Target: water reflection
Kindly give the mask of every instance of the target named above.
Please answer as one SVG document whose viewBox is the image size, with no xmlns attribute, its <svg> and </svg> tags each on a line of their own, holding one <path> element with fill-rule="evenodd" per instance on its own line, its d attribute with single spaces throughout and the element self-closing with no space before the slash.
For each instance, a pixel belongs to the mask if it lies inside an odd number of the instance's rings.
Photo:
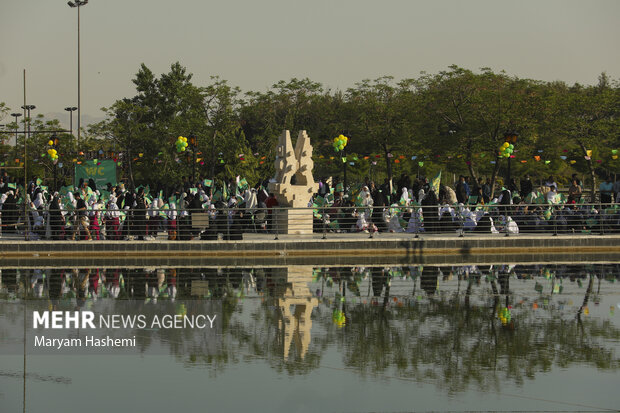
<svg viewBox="0 0 620 413">
<path fill-rule="evenodd" d="M 578 366 L 583 368 L 616 371 L 620 366 L 619 355 L 620 327 L 614 312 L 618 310 L 620 266 L 616 264 L 584 265 L 533 265 L 338 267 L 325 268 L 308 266 L 239 268 L 230 267 L 1 269 L 0 303 L 4 317 L 0 333 L 4 337 L 14 337 L 20 330 L 20 320 L 9 315 L 12 304 L 23 298 L 46 305 L 50 309 L 108 309 L 112 312 L 143 313 L 179 302 L 216 303 L 221 330 L 217 339 L 206 342 L 199 332 L 191 330 L 134 331 L 141 338 L 140 351 L 147 354 L 154 348 L 164 348 L 185 366 L 209 365 L 215 374 L 233 365 L 257 358 L 264 360 L 275 370 L 290 375 L 302 375 L 324 366 L 323 357 L 334 348 L 341 359 L 335 367 L 354 371 L 363 376 L 392 376 L 431 383 L 452 393 L 463 392 L 471 388 L 487 391 L 499 390 L 506 380 L 518 384 L 535 379 L 538 373 Z"/>
</svg>

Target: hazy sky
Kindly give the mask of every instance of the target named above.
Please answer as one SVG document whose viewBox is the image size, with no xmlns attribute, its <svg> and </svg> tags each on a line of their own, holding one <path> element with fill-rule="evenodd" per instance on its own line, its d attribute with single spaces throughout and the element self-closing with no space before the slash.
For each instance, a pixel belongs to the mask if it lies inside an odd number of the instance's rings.
<svg viewBox="0 0 620 413">
<path fill-rule="evenodd" d="M 102 116 L 100 108 L 136 93 L 131 80 L 143 61 L 156 75 L 167 72 L 173 62 L 178 61 L 194 75 L 194 84 L 206 85 L 211 75 L 218 75 L 245 90 L 264 90 L 281 79 L 308 77 L 334 89 L 346 89 L 362 79 L 391 75 L 398 79 L 418 76 L 420 71 L 434 73 L 452 64 L 475 70 L 486 66 L 521 77 L 593 84 L 603 70 L 613 78 L 620 78 L 620 1 L 524 0 L 430 0 L 426 1 L 314 0 L 207 1 L 203 0 L 91 0 L 81 9 L 82 123 Z M 37 105 L 36 111 L 69 122 L 64 107 L 77 105 L 77 9 L 71 9 L 63 0 L 0 0 L 0 100 L 17 111 L 23 103 L 22 72 L 27 69 L 27 103 Z"/>
</svg>

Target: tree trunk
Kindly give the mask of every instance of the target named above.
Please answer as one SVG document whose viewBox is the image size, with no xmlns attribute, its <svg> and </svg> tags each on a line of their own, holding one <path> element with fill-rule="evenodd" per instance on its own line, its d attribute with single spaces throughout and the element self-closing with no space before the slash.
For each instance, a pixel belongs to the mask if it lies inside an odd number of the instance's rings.
<svg viewBox="0 0 620 413">
<path fill-rule="evenodd" d="M 590 158 L 587 162 L 587 163 L 589 170 L 592 183 L 591 190 L 591 197 L 590 202 L 595 204 L 596 200 L 596 188 L 595 173 L 591 159 Z M 584 156 L 587 156 L 587 150 L 584 144 L 580 141 L 577 142 L 580 146 L 584 154 Z"/>
<path fill-rule="evenodd" d="M 128 148 L 127 150 L 128 160 L 129 178 L 131 186 L 131 188 L 127 188 L 133 190 L 135 189 L 135 185 L 133 176 L 132 165 L 132 157 L 130 149 Z"/>
<path fill-rule="evenodd" d="M 468 162 L 468 168 L 470 176 L 471 176 L 474 183 L 477 183 L 477 177 L 473 167 L 473 163 L 471 160 L 471 156 L 470 159 Z"/>
<path fill-rule="evenodd" d="M 468 144 L 467 155 L 466 160 L 469 172 L 470 175 L 473 180 L 474 183 L 477 183 L 477 177 L 473 167 L 472 156 L 472 148 L 471 150 L 472 141 L 470 137 L 468 140 Z"/>
<path fill-rule="evenodd" d="M 491 197 L 489 198 L 493 199 L 494 197 L 496 178 L 499 170 L 500 162 L 501 158 L 497 157 L 496 156 L 496 161 L 494 169 L 492 174 L 491 181 Z"/>
</svg>

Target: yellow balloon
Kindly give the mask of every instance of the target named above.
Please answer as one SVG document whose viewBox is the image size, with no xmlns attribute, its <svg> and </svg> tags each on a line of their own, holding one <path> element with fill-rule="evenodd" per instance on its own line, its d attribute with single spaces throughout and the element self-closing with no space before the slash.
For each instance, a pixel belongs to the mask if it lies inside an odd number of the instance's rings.
<svg viewBox="0 0 620 413">
<path fill-rule="evenodd" d="M 53 141 L 51 140 L 49 140 L 48 143 L 49 146 L 52 146 L 53 145 Z"/>
<path fill-rule="evenodd" d="M 52 149 L 48 149 L 47 152 L 49 154 L 53 153 L 52 152 Z"/>
</svg>

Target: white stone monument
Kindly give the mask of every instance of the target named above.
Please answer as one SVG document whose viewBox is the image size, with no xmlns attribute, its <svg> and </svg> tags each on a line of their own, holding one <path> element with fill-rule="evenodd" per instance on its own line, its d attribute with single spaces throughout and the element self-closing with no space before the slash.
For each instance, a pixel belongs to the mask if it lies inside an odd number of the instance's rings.
<svg viewBox="0 0 620 413">
<path fill-rule="evenodd" d="M 300 131 L 297 140 L 294 151 L 289 131 L 285 130 L 280 137 L 278 143 L 275 162 L 275 182 L 268 184 L 269 192 L 275 195 L 279 204 L 279 208 L 275 208 L 273 212 L 274 229 L 279 234 L 312 234 L 313 213 L 311 208 L 308 208 L 309 199 L 318 191 L 318 184 L 314 181 L 312 173 L 313 166 L 312 155 L 312 147 L 308 136 L 305 130 Z"/>
</svg>

